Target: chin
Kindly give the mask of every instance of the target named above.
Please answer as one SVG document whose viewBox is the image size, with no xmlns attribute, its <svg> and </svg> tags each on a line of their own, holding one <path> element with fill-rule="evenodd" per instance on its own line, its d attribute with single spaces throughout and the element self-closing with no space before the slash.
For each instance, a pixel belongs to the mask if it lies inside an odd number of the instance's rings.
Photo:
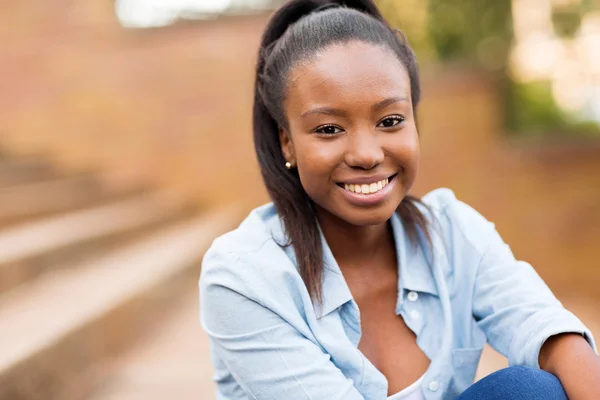
<svg viewBox="0 0 600 400">
<path fill-rule="evenodd" d="M 383 205 L 378 207 L 368 208 L 360 208 L 352 207 L 349 209 L 343 210 L 339 210 L 339 213 L 334 213 L 337 217 L 349 224 L 362 227 L 378 225 L 387 222 L 392 216 L 396 210 L 399 203 L 395 207 L 393 205 Z"/>
<path fill-rule="evenodd" d="M 341 190 L 336 192 L 334 196 L 330 196 L 322 202 L 315 201 L 315 203 L 320 210 L 331 218 L 345 224 L 359 227 L 363 227 L 379 225 L 388 221 L 397 209 L 406 194 L 398 188 L 383 199 L 373 204 L 361 204 L 353 199 L 349 199 L 344 195 L 340 196 Z"/>
</svg>

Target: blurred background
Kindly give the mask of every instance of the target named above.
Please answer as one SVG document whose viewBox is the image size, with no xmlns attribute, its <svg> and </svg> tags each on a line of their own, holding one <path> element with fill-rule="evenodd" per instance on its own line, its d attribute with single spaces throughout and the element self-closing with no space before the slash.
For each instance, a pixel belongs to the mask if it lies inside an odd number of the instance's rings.
<svg viewBox="0 0 600 400">
<path fill-rule="evenodd" d="M 270 13 L 282 0 L 31 0 L 0 3 L 0 239 L 0 400 L 41 399 L 215 399 L 206 337 L 198 323 L 197 284 L 201 257 L 214 237 L 236 226 L 252 208 L 268 201 L 255 159 L 251 136 L 252 77 L 259 39 Z M 378 0 L 391 24 L 402 29 L 415 49 L 421 64 L 424 98 L 419 114 L 422 154 L 420 175 L 413 191 L 417 196 L 439 186 L 449 187 L 493 222 L 517 257 L 530 262 L 568 308 L 572 309 L 594 332 L 599 333 L 600 235 L 600 1 L 592 0 Z M 486 348 L 477 377 L 506 365 L 503 357 Z"/>
</svg>

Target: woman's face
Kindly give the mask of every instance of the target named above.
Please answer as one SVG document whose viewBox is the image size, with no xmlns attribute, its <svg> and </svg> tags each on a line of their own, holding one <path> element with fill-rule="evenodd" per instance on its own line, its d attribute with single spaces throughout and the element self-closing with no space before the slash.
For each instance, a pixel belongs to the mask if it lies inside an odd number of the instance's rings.
<svg viewBox="0 0 600 400">
<path fill-rule="evenodd" d="M 281 128 L 280 135 L 284 156 L 298 171 L 302 185 L 317 207 L 317 214 L 336 217 L 352 225 L 363 226 L 378 224 L 388 220 L 410 189 L 415 179 L 419 157 L 419 141 L 412 108 L 410 82 L 406 70 L 390 49 L 367 43 L 355 41 L 327 47 L 308 60 L 297 65 L 290 72 L 284 107 L 289 124 L 289 131 Z"/>
</svg>

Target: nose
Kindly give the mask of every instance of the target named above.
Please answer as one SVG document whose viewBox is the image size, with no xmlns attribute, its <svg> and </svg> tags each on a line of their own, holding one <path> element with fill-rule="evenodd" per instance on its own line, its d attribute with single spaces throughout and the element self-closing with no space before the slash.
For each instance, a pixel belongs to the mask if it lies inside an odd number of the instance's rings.
<svg viewBox="0 0 600 400">
<path fill-rule="evenodd" d="M 385 155 L 380 143 L 375 132 L 363 131 L 348 135 L 348 139 L 345 160 L 346 164 L 354 168 L 359 168 L 367 170 L 371 169 L 383 162 Z"/>
</svg>

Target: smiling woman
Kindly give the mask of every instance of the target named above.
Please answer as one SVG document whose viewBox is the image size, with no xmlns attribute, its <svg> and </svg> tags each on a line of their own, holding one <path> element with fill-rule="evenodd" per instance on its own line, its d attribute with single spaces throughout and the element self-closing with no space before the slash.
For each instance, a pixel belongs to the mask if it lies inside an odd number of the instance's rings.
<svg viewBox="0 0 600 400">
<path fill-rule="evenodd" d="M 385 222 L 407 194 L 415 179 L 419 155 L 418 137 L 410 97 L 410 82 L 408 74 L 397 57 L 386 49 L 360 41 L 331 45 L 326 52 L 318 55 L 310 62 L 299 65 L 290 72 L 286 106 L 286 126 L 279 131 L 284 158 L 296 166 L 302 187 L 314 202 L 319 220 L 333 218 L 356 225 L 372 225 Z M 354 190 L 346 189 L 353 184 Z"/>
<path fill-rule="evenodd" d="M 219 399 L 353 400 L 514 399 L 566 399 L 565 389 L 571 398 L 600 398 L 600 366 L 591 332 L 571 313 L 563 308 L 529 264 L 516 260 L 491 223 L 447 189 L 438 189 L 419 199 L 409 194 L 418 170 L 420 150 L 416 116 L 420 93 L 416 56 L 403 36 L 389 27 L 371 0 L 290 0 L 272 16 L 263 36 L 257 64 L 253 120 L 254 142 L 264 182 L 273 202 L 254 210 L 237 229 L 215 240 L 203 261 L 200 282 L 201 323 L 209 335 Z M 511 367 L 471 385 L 485 341 L 510 359 Z"/>
</svg>

